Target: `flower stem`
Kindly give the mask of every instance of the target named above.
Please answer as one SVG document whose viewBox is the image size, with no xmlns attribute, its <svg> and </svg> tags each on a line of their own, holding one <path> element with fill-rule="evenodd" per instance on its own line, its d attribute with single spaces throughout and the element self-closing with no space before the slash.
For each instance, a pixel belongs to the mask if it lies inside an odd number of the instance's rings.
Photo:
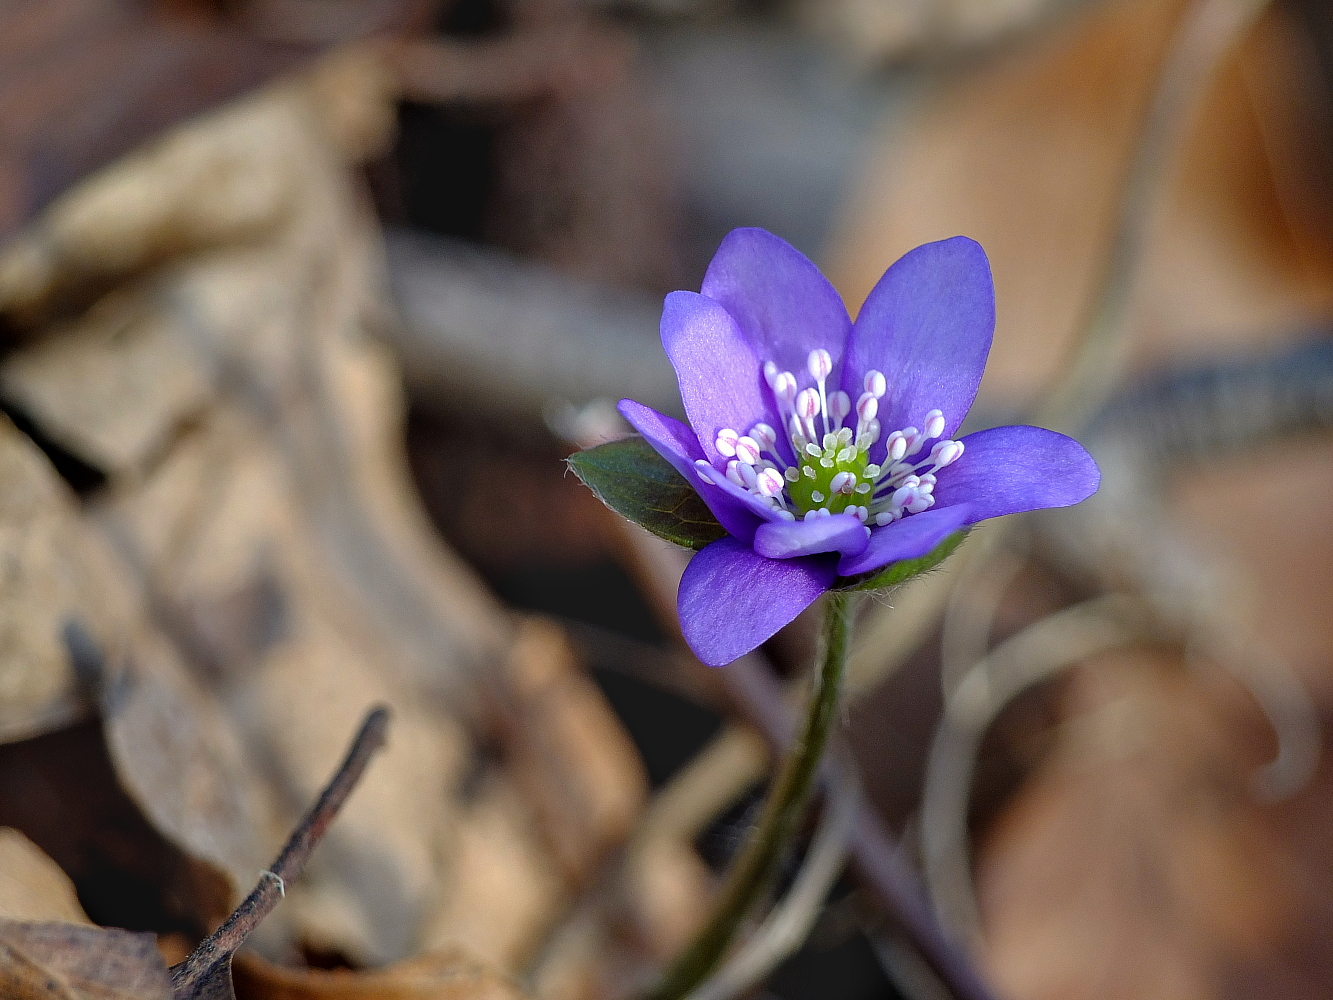
<svg viewBox="0 0 1333 1000">
<path fill-rule="evenodd" d="M 814 673 L 803 725 L 782 763 L 759 820 L 734 863 L 709 921 L 642 1000 L 682 1000 L 711 973 L 726 953 L 747 915 L 767 892 L 803 816 L 834 719 L 844 673 L 850 628 L 851 594 L 830 591 L 826 596 L 818 668 Z"/>
</svg>

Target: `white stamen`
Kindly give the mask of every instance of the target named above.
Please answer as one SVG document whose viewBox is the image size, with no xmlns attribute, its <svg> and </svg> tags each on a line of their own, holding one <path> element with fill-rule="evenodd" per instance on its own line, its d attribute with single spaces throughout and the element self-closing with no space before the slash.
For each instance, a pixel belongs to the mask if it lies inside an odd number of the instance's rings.
<svg viewBox="0 0 1333 1000">
<path fill-rule="evenodd" d="M 807 522 L 813 521 L 818 515 L 817 510 L 811 509 L 805 513 L 803 520 Z"/>
<path fill-rule="evenodd" d="M 738 438 L 735 447 L 735 455 L 738 460 L 752 466 L 758 463 L 761 457 L 761 450 L 759 444 L 752 438 L 748 436 Z"/>
<path fill-rule="evenodd" d="M 876 417 L 878 410 L 878 400 L 872 393 L 866 392 L 859 399 L 856 407 L 858 416 L 858 437 L 865 429 L 867 424 Z"/>
<path fill-rule="evenodd" d="M 773 393 L 780 404 L 791 406 L 797 394 L 797 382 L 794 375 L 790 372 L 781 372 L 775 378 L 773 384 Z"/>
<path fill-rule="evenodd" d="M 831 356 L 827 350 L 821 348 L 810 351 L 807 361 L 807 365 L 810 375 L 817 381 L 824 381 L 832 371 L 832 363 Z"/>
<path fill-rule="evenodd" d="M 905 507 L 912 502 L 916 498 L 917 492 L 915 485 L 904 485 L 896 490 L 892 495 L 890 502 L 893 507 Z"/>
<path fill-rule="evenodd" d="M 893 431 L 887 440 L 887 453 L 888 465 L 898 462 L 905 456 L 907 449 L 907 441 L 902 431 Z"/>
<path fill-rule="evenodd" d="M 800 419 L 796 414 L 793 414 L 790 419 L 788 427 L 789 435 L 798 454 L 805 446 L 806 440 Z"/>
<path fill-rule="evenodd" d="M 830 417 L 828 401 L 826 393 L 826 380 L 832 369 L 831 357 L 828 351 L 821 348 L 810 352 L 807 363 L 807 367 L 812 377 L 816 380 L 818 387 L 819 413 L 821 414 L 824 432 L 828 433 L 830 429 Z"/>
<path fill-rule="evenodd" d="M 717 451 L 725 457 L 730 458 L 736 456 L 736 444 L 740 437 L 737 431 L 729 428 L 724 428 L 718 432 L 715 444 Z"/>
<path fill-rule="evenodd" d="M 782 520 L 791 522 L 796 520 L 796 515 L 792 512 L 784 508 L 777 511 L 777 516 Z"/>
<path fill-rule="evenodd" d="M 920 430 L 914 426 L 906 428 L 901 432 L 906 440 L 906 450 L 905 455 L 909 457 L 914 455 L 920 451 L 924 444 L 925 439 Z"/>
<path fill-rule="evenodd" d="M 847 393 L 840 390 L 829 395 L 830 418 L 835 426 L 840 426 L 845 417 L 850 413 L 851 407 L 850 397 Z"/>
<path fill-rule="evenodd" d="M 756 488 L 758 475 L 753 466 L 745 463 L 739 463 L 737 469 L 745 489 L 753 491 Z"/>
<path fill-rule="evenodd" d="M 713 475 L 716 471 L 706 460 L 696 460 L 695 465 L 697 474 L 702 481 L 711 485 L 716 485 Z"/>
<path fill-rule="evenodd" d="M 784 482 L 783 476 L 774 469 L 770 468 L 764 470 L 758 474 L 756 488 L 761 495 L 768 497 L 780 497 L 783 490 Z"/>
<path fill-rule="evenodd" d="M 807 425 L 812 426 L 813 418 L 819 414 L 821 407 L 819 393 L 814 389 L 804 389 L 797 395 L 794 406 L 795 412 Z M 808 436 L 814 439 L 816 435 L 811 431 Z"/>
<path fill-rule="evenodd" d="M 883 526 L 893 522 L 896 518 L 894 511 L 883 511 L 876 514 L 874 519 L 877 526 Z"/>
<path fill-rule="evenodd" d="M 818 509 L 818 515 L 821 517 L 831 517 L 831 512 L 828 507 L 822 507 Z"/>
<path fill-rule="evenodd" d="M 749 436 L 759 444 L 762 450 L 772 454 L 776 454 L 777 434 L 771 426 L 765 423 L 757 423 L 750 431 Z"/>
<path fill-rule="evenodd" d="M 953 440 L 947 440 L 938 443 L 932 450 L 929 460 L 934 463 L 935 468 L 942 468 L 955 462 L 963 454 L 964 446 L 963 441 Z"/>
<path fill-rule="evenodd" d="M 906 508 L 909 513 L 919 513 L 933 505 L 934 499 L 932 495 L 919 493 L 907 504 Z"/>
<path fill-rule="evenodd" d="M 763 367 L 763 372 L 767 383 L 771 389 L 775 388 L 775 382 L 780 372 L 776 363 L 770 360 L 766 362 Z"/>
<path fill-rule="evenodd" d="M 945 421 L 941 410 L 933 409 L 927 414 L 925 420 L 925 437 L 928 439 L 934 439 L 940 437 L 944 430 Z"/>
<path fill-rule="evenodd" d="M 736 485 L 744 488 L 745 484 L 739 471 L 742 463 L 736 460 L 731 460 L 726 467 L 726 475 L 728 479 Z"/>
<path fill-rule="evenodd" d="M 856 477 L 853 473 L 844 471 L 838 473 L 832 478 L 830 486 L 832 492 L 836 493 L 851 494 L 854 490 L 857 482 Z"/>
<path fill-rule="evenodd" d="M 866 392 L 869 393 L 877 399 L 884 397 L 887 387 L 884 375 L 880 372 L 876 370 L 871 370 L 866 373 L 863 384 Z"/>
</svg>

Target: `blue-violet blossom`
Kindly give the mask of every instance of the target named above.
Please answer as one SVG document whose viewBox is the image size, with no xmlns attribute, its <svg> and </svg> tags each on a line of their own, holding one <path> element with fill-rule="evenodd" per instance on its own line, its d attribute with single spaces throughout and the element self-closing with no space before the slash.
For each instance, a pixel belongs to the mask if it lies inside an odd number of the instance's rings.
<svg viewBox="0 0 1333 1000">
<path fill-rule="evenodd" d="M 676 372 L 690 426 L 627 398 L 618 409 L 651 445 L 690 482 L 729 534 L 703 548 L 687 566 L 678 593 L 679 618 L 686 641 L 705 664 L 723 665 L 759 646 L 840 580 L 925 555 L 955 530 L 1000 515 L 1077 503 L 1096 491 L 1100 473 L 1088 453 L 1072 438 L 1034 426 L 1005 426 L 953 438 L 973 402 L 990 348 L 994 325 L 994 292 L 987 256 L 977 243 L 962 236 L 918 247 L 892 265 L 869 294 L 854 324 L 834 288 L 808 259 L 784 241 L 762 229 L 737 229 L 724 238 L 705 275 L 701 293 L 674 291 L 665 300 L 660 337 Z"/>
</svg>

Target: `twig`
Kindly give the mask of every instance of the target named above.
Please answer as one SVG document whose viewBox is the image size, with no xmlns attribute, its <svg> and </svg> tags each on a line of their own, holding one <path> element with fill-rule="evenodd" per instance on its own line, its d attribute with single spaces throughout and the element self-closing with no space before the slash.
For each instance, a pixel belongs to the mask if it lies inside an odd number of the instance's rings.
<svg viewBox="0 0 1333 1000">
<path fill-rule="evenodd" d="M 196 997 L 227 996 L 230 992 L 229 975 L 224 990 L 215 993 L 219 966 L 227 966 L 250 932 L 270 913 L 285 894 L 285 886 L 299 876 L 315 847 L 321 840 L 351 791 L 359 781 L 369 760 L 385 743 L 389 712 L 385 706 L 378 706 L 368 714 L 341 765 L 315 804 L 298 825 L 280 854 L 255 887 L 220 927 L 201 943 L 187 959 L 171 969 L 175 997 L 179 1000 Z"/>
</svg>

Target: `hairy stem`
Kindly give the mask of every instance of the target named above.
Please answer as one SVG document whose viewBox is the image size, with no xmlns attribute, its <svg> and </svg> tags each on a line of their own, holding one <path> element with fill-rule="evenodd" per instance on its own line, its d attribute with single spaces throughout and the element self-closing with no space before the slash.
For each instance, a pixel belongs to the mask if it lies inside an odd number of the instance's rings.
<svg viewBox="0 0 1333 1000">
<path fill-rule="evenodd" d="M 782 763 L 761 816 L 732 867 L 710 920 L 643 1000 L 680 1000 L 701 983 L 721 961 L 749 913 L 767 892 L 804 813 L 836 713 L 847 654 L 852 597 L 846 593 L 831 592 L 826 595 L 818 669 L 814 672 L 809 700 L 801 730 Z"/>
</svg>

